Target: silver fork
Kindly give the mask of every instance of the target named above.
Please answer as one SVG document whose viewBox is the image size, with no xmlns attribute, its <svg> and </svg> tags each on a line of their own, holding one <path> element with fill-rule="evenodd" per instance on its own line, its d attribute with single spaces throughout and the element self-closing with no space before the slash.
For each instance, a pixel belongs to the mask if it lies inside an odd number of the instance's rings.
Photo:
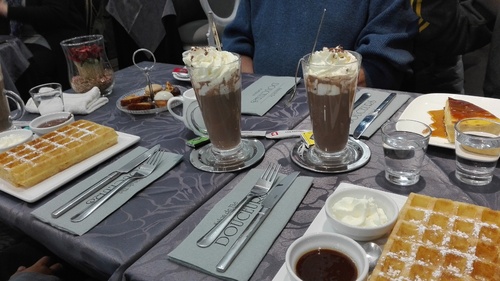
<svg viewBox="0 0 500 281">
<path fill-rule="evenodd" d="M 162 157 L 164 152 L 163 150 L 159 150 L 145 162 L 138 167 L 135 171 L 131 173 L 129 177 L 125 180 L 92 204 L 82 211 L 71 218 L 71 222 L 79 222 L 85 219 L 115 194 L 119 191 L 125 186 L 131 182 L 138 179 L 144 178 L 150 175 L 162 161 Z"/>
<path fill-rule="evenodd" d="M 210 246 L 222 232 L 240 210 L 254 198 L 267 194 L 273 185 L 278 175 L 279 170 L 282 165 L 271 163 L 267 168 L 247 195 L 228 215 L 221 220 L 211 229 L 202 237 L 197 241 L 197 246 L 204 248 Z"/>
</svg>

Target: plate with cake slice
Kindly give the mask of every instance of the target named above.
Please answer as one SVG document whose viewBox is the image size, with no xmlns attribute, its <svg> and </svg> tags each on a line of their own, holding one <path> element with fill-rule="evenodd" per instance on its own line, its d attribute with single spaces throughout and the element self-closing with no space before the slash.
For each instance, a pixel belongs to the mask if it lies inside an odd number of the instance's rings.
<svg viewBox="0 0 500 281">
<path fill-rule="evenodd" d="M 453 94 L 436 93 L 434 94 L 426 94 L 419 96 L 409 104 L 399 118 L 417 120 L 427 124 L 432 128 L 433 132 L 430 139 L 429 144 L 435 146 L 453 149 L 455 148 L 454 141 L 454 124 L 459 120 L 472 117 L 494 119 L 500 121 L 500 99 L 495 99 L 476 96 Z"/>
<path fill-rule="evenodd" d="M 151 88 L 155 97 L 155 103 L 151 102 L 149 93 L 150 91 L 149 87 L 142 88 L 133 90 L 122 96 L 117 100 L 116 105 L 118 109 L 126 113 L 140 115 L 161 113 L 159 112 L 168 111 L 167 104 L 168 99 L 172 97 L 181 95 L 187 88 L 181 86 L 169 84 L 171 82 L 166 82 L 165 86 L 158 84 L 152 84 Z"/>
</svg>

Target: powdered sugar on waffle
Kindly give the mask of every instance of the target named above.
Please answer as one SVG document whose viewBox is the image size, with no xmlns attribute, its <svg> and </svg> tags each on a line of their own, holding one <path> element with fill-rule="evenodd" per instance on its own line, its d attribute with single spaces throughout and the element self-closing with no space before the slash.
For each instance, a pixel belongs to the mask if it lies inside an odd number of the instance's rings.
<svg viewBox="0 0 500 281">
<path fill-rule="evenodd" d="M 500 212 L 477 206 L 419 195 L 411 194 L 408 200 L 418 197 L 423 202 L 433 202 L 426 206 L 415 206 L 407 203 L 400 214 L 400 218 L 390 236 L 382 257 L 369 280 L 395 280 L 399 281 L 416 280 L 442 280 L 448 278 L 455 280 L 500 280 L 498 260 L 500 256 L 499 243 L 500 237 L 500 220 L 495 219 L 500 217 Z M 450 208 L 442 212 L 433 210 L 435 201 L 439 201 Z M 474 211 L 466 216 L 458 214 L 460 208 Z M 482 221 L 482 212 L 489 212 L 487 221 Z"/>
</svg>

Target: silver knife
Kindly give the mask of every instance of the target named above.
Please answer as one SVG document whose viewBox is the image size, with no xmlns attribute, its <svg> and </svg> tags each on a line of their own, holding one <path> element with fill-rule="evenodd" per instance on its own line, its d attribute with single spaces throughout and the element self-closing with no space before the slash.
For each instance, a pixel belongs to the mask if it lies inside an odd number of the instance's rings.
<svg viewBox="0 0 500 281">
<path fill-rule="evenodd" d="M 273 208 L 292 184 L 299 174 L 299 172 L 294 172 L 287 176 L 275 187 L 271 191 L 265 198 L 262 202 L 262 206 L 259 212 L 241 235 L 235 242 L 229 250 L 223 257 L 218 264 L 216 268 L 218 272 L 225 272 L 229 267 L 233 261 L 260 226 L 269 214 Z"/>
<path fill-rule="evenodd" d="M 123 174 L 128 173 L 139 165 L 147 159 L 157 151 L 158 151 L 161 145 L 157 145 L 143 153 L 124 165 L 120 168 L 112 172 L 98 182 L 93 185 L 75 197 L 65 204 L 60 207 L 51 214 L 53 218 L 58 218 L 72 208 L 87 198 L 101 188 L 107 185 L 116 179 Z"/>
<path fill-rule="evenodd" d="M 391 93 L 373 112 L 365 117 L 359 124 L 354 131 L 353 136 L 355 139 L 359 139 L 360 137 L 364 132 L 370 125 L 378 116 L 389 104 L 395 97 L 397 93 Z"/>
<path fill-rule="evenodd" d="M 367 100 L 370 96 L 370 94 L 368 93 L 363 93 L 360 98 L 358 98 L 355 102 L 353 106 L 353 110 L 355 109 Z"/>
</svg>

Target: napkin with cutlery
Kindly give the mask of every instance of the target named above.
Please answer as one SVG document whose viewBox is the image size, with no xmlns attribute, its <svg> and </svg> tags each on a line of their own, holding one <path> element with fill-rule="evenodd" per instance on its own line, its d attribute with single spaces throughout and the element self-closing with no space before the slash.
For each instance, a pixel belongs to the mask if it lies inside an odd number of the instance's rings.
<svg viewBox="0 0 500 281">
<path fill-rule="evenodd" d="M 295 77 L 277 76 L 263 76 L 242 91 L 242 114 L 255 115 L 262 116 L 274 106 L 279 100 L 293 89 L 295 84 Z M 298 78 L 297 82 L 301 80 Z"/>
<path fill-rule="evenodd" d="M 63 93 L 64 110 L 67 112 L 70 112 L 74 114 L 83 115 L 89 114 L 107 103 L 110 100 L 106 97 L 102 97 L 99 88 L 94 87 L 86 93 Z M 40 113 L 39 109 L 34 102 L 31 97 L 26 103 L 26 110 L 31 113 Z M 50 107 L 50 104 L 46 105 Z"/>
<path fill-rule="evenodd" d="M 364 88 L 359 88 L 356 97 L 357 100 L 363 93 L 369 93 L 370 97 L 358 107 L 354 109 L 351 117 L 350 134 L 351 135 L 362 120 L 376 109 L 390 94 L 390 92 Z M 366 139 L 371 137 L 396 111 L 411 97 L 408 94 L 398 93 L 394 99 L 389 104 L 378 116 L 363 133 L 360 137 Z"/>
<path fill-rule="evenodd" d="M 228 280 L 248 280 L 267 252 L 288 222 L 312 184 L 312 177 L 299 176 L 294 182 L 272 210 L 267 218 L 236 258 L 230 267 L 223 273 L 217 272 L 216 266 L 245 228 L 258 213 L 260 206 L 259 202 L 264 198 L 254 199 L 233 221 L 211 246 L 203 248 L 196 246 L 197 240 L 205 234 L 220 219 L 228 212 L 237 205 L 240 200 L 247 194 L 262 174 L 262 169 L 252 169 L 234 188 L 231 192 L 218 202 L 183 242 L 168 255 L 170 260 L 220 278 Z M 285 175 L 280 174 L 279 182 Z"/>
<path fill-rule="evenodd" d="M 46 203 L 32 212 L 35 217 L 40 220 L 57 228 L 76 235 L 82 235 L 91 229 L 124 204 L 137 193 L 153 182 L 175 166 L 181 160 L 182 155 L 167 152 L 163 154 L 163 160 L 151 175 L 145 178 L 134 181 L 125 187 L 111 198 L 87 218 L 80 222 L 75 223 L 71 221 L 71 217 L 85 209 L 87 202 L 91 201 L 94 197 L 90 197 L 86 200 L 80 203 L 63 215 L 56 219 L 51 216 L 51 213 L 86 189 L 99 181 L 112 172 L 118 169 L 147 150 L 145 147 L 138 147 L 117 160 L 93 174 Z M 125 179 L 126 175 L 123 175 L 101 190 L 117 185 Z"/>
</svg>

